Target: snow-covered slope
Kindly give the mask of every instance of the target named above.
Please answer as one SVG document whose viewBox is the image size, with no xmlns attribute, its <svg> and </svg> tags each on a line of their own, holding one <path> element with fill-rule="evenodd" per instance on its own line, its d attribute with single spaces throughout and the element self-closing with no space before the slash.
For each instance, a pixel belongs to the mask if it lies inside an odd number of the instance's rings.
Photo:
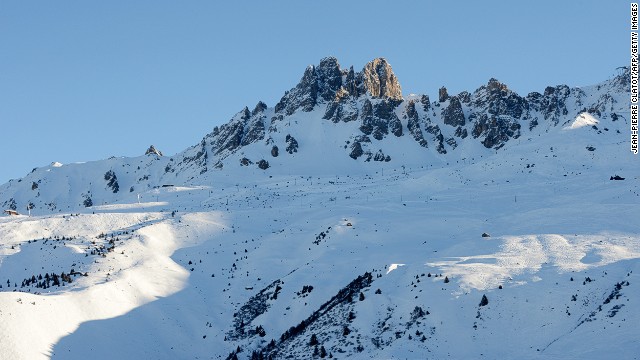
<svg viewBox="0 0 640 360">
<path fill-rule="evenodd" d="M 438 99 L 431 101 L 428 95 L 410 95 L 403 99 L 398 81 L 386 59 L 375 59 L 358 72 L 340 68 L 336 58 L 321 59 L 320 65 L 307 67 L 299 84 L 286 93 L 274 108 L 260 102 L 251 110 L 245 108 L 224 125 L 216 127 L 197 144 L 178 154 L 166 156 L 152 147 L 142 156 L 135 158 L 113 158 L 81 164 L 58 164 L 37 168 L 25 177 L 0 186 L 0 204 L 3 208 L 38 214 L 75 211 L 82 207 L 125 201 L 163 185 L 189 185 L 210 184 L 215 172 L 238 173 L 245 177 L 280 174 L 314 175 L 359 174 L 382 168 L 437 166 L 495 154 L 509 144 L 533 141 L 542 150 L 543 137 L 560 147 L 554 134 L 566 134 L 565 130 L 586 126 L 590 129 L 583 134 L 585 142 L 621 143 L 628 141 L 628 117 L 629 70 L 622 71 L 619 75 L 597 85 L 572 89 L 565 85 L 546 88 L 543 93 L 532 92 L 523 98 L 495 79 L 471 93 L 465 92 L 450 97 L 445 88 L 439 89 Z M 583 143 L 582 148 L 595 147 L 590 143 Z"/>
<path fill-rule="evenodd" d="M 449 96 L 443 88 L 435 102 L 420 94 L 402 97 L 399 83 L 384 59 L 373 60 L 360 72 L 340 69 L 334 58 L 307 69 L 301 81 L 273 109 L 259 103 L 252 112 L 246 108 L 194 146 L 174 156 L 162 156 L 156 149 L 143 156 L 37 168 L 25 177 L 0 186 L 0 204 L 31 215 L 0 217 L 0 359 L 222 358 L 484 358 L 566 359 L 637 358 L 640 348 L 636 326 L 640 321 L 640 234 L 635 216 L 640 198 L 638 161 L 628 150 L 627 73 L 589 88 L 552 87 L 522 98 L 494 79 L 474 92 Z M 617 174 L 626 180 L 609 180 Z"/>
</svg>

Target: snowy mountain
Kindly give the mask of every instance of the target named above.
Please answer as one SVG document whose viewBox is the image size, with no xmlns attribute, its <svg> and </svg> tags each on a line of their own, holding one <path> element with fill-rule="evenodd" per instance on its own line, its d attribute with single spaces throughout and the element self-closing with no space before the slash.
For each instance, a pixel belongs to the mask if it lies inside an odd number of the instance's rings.
<svg viewBox="0 0 640 360">
<path fill-rule="evenodd" d="M 141 156 L 72 164 L 53 163 L 0 186 L 0 205 L 26 215 L 0 217 L 0 358 L 169 358 L 456 358 L 637 358 L 640 353 L 638 272 L 640 265 L 640 236 L 635 214 L 639 200 L 637 159 L 628 150 L 629 69 L 602 83 L 581 88 L 558 85 L 522 97 L 494 78 L 475 91 L 451 95 L 441 87 L 435 100 L 426 95 L 404 95 L 388 61 L 376 58 L 359 71 L 342 69 L 334 57 L 307 68 L 301 79 L 273 108 L 260 102 L 251 110 L 247 107 L 185 151 L 168 157 L 152 146 Z"/>
<path fill-rule="evenodd" d="M 489 156 L 510 142 L 526 140 L 563 131 L 575 121 L 587 117 L 599 119 L 589 125 L 601 136 L 596 139 L 612 143 L 625 141 L 628 126 L 627 109 L 629 86 L 629 69 L 600 84 L 583 88 L 570 88 L 565 85 L 546 88 L 543 93 L 532 92 L 523 98 L 495 79 L 471 93 L 465 92 L 449 97 L 446 88 L 440 88 L 437 101 L 430 101 L 429 95 L 410 95 L 403 99 L 400 85 L 388 62 L 381 58 L 373 60 L 360 71 L 341 69 L 336 58 L 321 59 L 319 66 L 308 66 L 298 84 L 284 95 L 272 109 L 260 101 L 251 111 L 246 107 L 225 124 L 215 128 L 196 145 L 174 156 L 166 157 L 152 146 L 139 158 L 112 158 L 90 164 L 53 165 L 37 169 L 22 179 L 14 180 L 0 187 L 0 203 L 3 207 L 22 211 L 30 207 L 33 212 L 72 211 L 82 205 L 111 203 L 125 197 L 127 193 L 137 194 L 166 184 L 209 184 L 209 178 L 217 171 L 246 167 L 249 174 L 256 167 L 270 174 L 328 175 L 366 172 L 375 167 L 413 167 L 459 161 L 470 157 Z M 607 124 L 599 128 L 597 121 Z"/>
</svg>

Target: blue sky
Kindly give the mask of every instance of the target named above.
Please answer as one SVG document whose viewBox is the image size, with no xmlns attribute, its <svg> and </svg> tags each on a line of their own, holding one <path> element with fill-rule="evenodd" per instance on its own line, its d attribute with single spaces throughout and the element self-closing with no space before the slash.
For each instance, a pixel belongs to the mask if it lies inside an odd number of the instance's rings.
<svg viewBox="0 0 640 360">
<path fill-rule="evenodd" d="M 260 99 L 273 107 L 285 91 L 296 85 L 307 65 L 318 63 L 324 56 L 335 55 L 343 67 L 354 66 L 358 71 L 372 58 L 385 57 L 391 63 L 405 94 L 425 93 L 435 98 L 438 88 L 445 85 L 452 95 L 464 90 L 473 91 L 494 76 L 522 95 L 543 89 L 548 85 L 582 86 L 600 82 L 615 74 L 615 68 L 629 63 L 629 1 L 377 1 L 27 1 L 0 1 L 0 132 L 4 150 L 0 154 L 0 183 L 26 175 L 31 169 L 56 161 L 64 163 L 98 160 L 112 156 L 139 156 L 152 144 L 169 156 L 192 145 L 245 106 L 253 107 Z"/>
</svg>

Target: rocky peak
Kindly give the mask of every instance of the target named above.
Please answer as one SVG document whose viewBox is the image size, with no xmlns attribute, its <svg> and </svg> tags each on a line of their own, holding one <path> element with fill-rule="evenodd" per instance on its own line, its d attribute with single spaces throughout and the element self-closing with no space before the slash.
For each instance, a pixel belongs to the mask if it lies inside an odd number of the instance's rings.
<svg viewBox="0 0 640 360">
<path fill-rule="evenodd" d="M 499 116 L 506 115 L 515 118 L 520 118 L 523 113 L 527 110 L 528 104 L 525 99 L 521 97 L 495 78 L 491 78 L 487 84 L 477 89 L 470 98 L 471 101 L 476 109 L 473 113 L 482 113 L 486 112 L 493 116 Z"/>
<path fill-rule="evenodd" d="M 359 92 L 358 79 L 356 78 L 356 74 L 354 71 L 353 66 L 351 66 L 346 75 L 345 79 L 344 88 L 346 89 L 348 93 L 355 97 L 357 97 L 361 94 Z"/>
<path fill-rule="evenodd" d="M 316 69 L 319 95 L 325 101 L 333 100 L 338 90 L 342 85 L 342 73 L 338 62 L 335 57 L 328 57 L 322 59 Z"/>
<path fill-rule="evenodd" d="M 500 95 L 507 91 L 507 86 L 496 79 L 495 78 L 491 78 L 488 83 L 487 86 L 488 91 L 492 94 Z"/>
<path fill-rule="evenodd" d="M 259 101 L 256 105 L 254 109 L 251 113 L 252 116 L 254 116 L 259 113 L 263 112 L 267 109 L 267 105 L 264 102 L 260 101 Z"/>
<path fill-rule="evenodd" d="M 545 87 L 544 96 L 540 105 L 545 119 L 550 120 L 556 125 L 559 123 L 561 117 L 568 115 L 568 110 L 566 104 L 571 92 L 570 88 L 566 85 L 559 85 L 555 87 Z"/>
<path fill-rule="evenodd" d="M 613 88 L 626 92 L 630 92 L 630 87 L 631 83 L 630 78 L 631 74 L 629 66 L 624 66 L 616 69 L 618 72 L 617 77 L 616 75 L 612 81 Z"/>
<path fill-rule="evenodd" d="M 362 75 L 364 90 L 373 97 L 388 98 L 395 100 L 402 100 L 402 94 L 401 87 L 389 63 L 383 58 L 377 58 L 366 64 L 362 71 Z"/>
<path fill-rule="evenodd" d="M 351 66 L 349 70 L 342 70 L 336 57 L 326 57 L 321 60 L 319 66 L 308 66 L 302 78 L 295 88 L 288 90 L 275 107 L 275 112 L 290 115 L 299 110 L 310 112 L 319 103 L 339 102 L 349 97 L 357 98 L 366 94 L 374 98 L 380 98 L 393 101 L 398 105 L 402 100 L 402 93 L 400 85 L 389 63 L 383 58 L 377 58 L 366 64 L 361 72 L 355 72 Z"/>
<path fill-rule="evenodd" d="M 318 102 L 326 102 L 334 100 L 337 92 L 342 87 L 342 72 L 336 57 L 328 57 L 322 59 L 317 67 L 312 65 L 308 66 L 300 82 L 292 89 L 285 94 L 275 108 L 275 112 L 285 112 L 286 115 L 290 115 L 300 108 L 303 111 L 308 112 L 312 110 Z"/>
<path fill-rule="evenodd" d="M 279 113 L 283 112 L 287 115 L 293 114 L 296 110 L 301 109 L 306 112 L 311 111 L 317 103 L 318 85 L 316 69 L 313 65 L 309 65 L 306 69 L 301 80 L 294 88 L 289 91 L 287 91 L 275 107 L 275 111 Z"/>
<path fill-rule="evenodd" d="M 152 145 L 146 150 L 145 155 L 154 155 L 163 156 L 162 152 L 158 150 L 153 146 L 155 145 Z"/>
<path fill-rule="evenodd" d="M 463 126 L 465 125 L 465 118 L 462 107 L 461 103 L 457 97 L 455 96 L 450 97 L 449 105 L 442 111 L 443 123 L 454 127 Z"/>
<path fill-rule="evenodd" d="M 246 121 L 247 120 L 251 117 L 251 113 L 248 108 L 248 107 L 245 106 L 243 110 L 241 111 L 242 115 L 241 114 L 241 119 Z"/>
<path fill-rule="evenodd" d="M 444 86 L 440 88 L 438 94 L 439 92 L 439 102 L 441 103 L 446 101 L 449 97 L 446 87 L 445 88 Z"/>
</svg>

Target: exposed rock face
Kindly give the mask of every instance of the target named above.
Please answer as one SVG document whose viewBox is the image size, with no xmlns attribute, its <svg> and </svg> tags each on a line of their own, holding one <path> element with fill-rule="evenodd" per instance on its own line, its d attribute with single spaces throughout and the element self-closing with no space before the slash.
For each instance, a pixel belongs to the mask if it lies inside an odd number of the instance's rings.
<svg viewBox="0 0 640 360">
<path fill-rule="evenodd" d="M 554 125 L 558 124 L 561 117 L 569 114 L 566 105 L 566 101 L 570 94 L 570 90 L 568 86 L 564 85 L 560 85 L 555 87 L 546 87 L 544 94 L 544 99 L 542 105 L 542 109 L 545 119 L 553 121 Z"/>
<path fill-rule="evenodd" d="M 150 155 L 150 154 L 159 156 L 163 156 L 162 152 L 161 152 L 154 147 L 154 145 L 152 145 L 146 150 L 145 155 Z"/>
<path fill-rule="evenodd" d="M 366 64 L 362 71 L 357 73 L 351 68 L 347 71 L 341 70 L 336 58 L 330 57 L 321 60 L 318 66 L 309 66 L 297 86 L 286 93 L 275 107 L 275 112 L 286 115 L 290 115 L 299 110 L 309 113 L 318 103 L 329 103 L 323 117 L 336 123 L 342 121 L 346 122 L 356 120 L 359 114 L 356 104 L 350 101 L 349 98 L 354 99 L 366 94 L 374 98 L 379 98 L 387 100 L 392 100 L 397 103 L 402 102 L 402 96 L 401 87 L 389 63 L 383 58 L 376 59 Z"/>
<path fill-rule="evenodd" d="M 454 135 L 458 137 L 463 139 L 467 137 L 468 136 L 468 132 L 467 129 L 462 127 L 458 127 L 455 132 Z"/>
<path fill-rule="evenodd" d="M 364 152 L 361 145 L 359 141 L 354 141 L 351 146 L 351 151 L 349 155 L 351 158 L 355 160 L 362 156 Z"/>
<path fill-rule="evenodd" d="M 184 158 L 206 170 L 209 155 L 217 158 L 210 161 L 221 166 L 223 158 L 243 147 L 263 140 L 273 156 L 278 156 L 277 133 L 292 126 L 300 120 L 288 117 L 296 112 L 323 111 L 322 119 L 331 121 L 337 125 L 357 121 L 362 135 L 352 134 L 345 148 L 350 157 L 364 161 L 388 161 L 390 155 L 383 155 L 372 141 L 384 141 L 391 133 L 396 137 L 404 136 L 403 121 L 412 139 L 425 149 L 431 145 L 440 155 L 459 147 L 460 142 L 470 135 L 488 148 L 499 149 L 510 140 L 520 136 L 522 125 L 531 130 L 546 120 L 550 126 L 566 120 L 575 107 L 599 117 L 610 117 L 613 122 L 620 117 L 612 112 L 615 104 L 614 97 L 605 92 L 595 101 L 578 88 L 572 89 L 564 85 L 546 88 L 543 94 L 532 92 L 525 99 L 494 78 L 472 93 L 464 91 L 454 96 L 449 95 L 445 86 L 438 90 L 438 102 L 431 103 L 428 95 L 413 97 L 404 104 L 402 111 L 403 122 L 398 118 L 399 108 L 404 101 L 400 84 L 388 62 L 382 57 L 367 63 L 359 73 L 352 68 L 342 70 L 336 58 L 327 56 L 318 65 L 307 67 L 299 83 L 285 94 L 271 111 L 260 101 L 251 112 L 246 107 L 228 123 L 217 128 L 204 139 L 202 145 Z M 290 154 L 298 152 L 298 143 L 291 133 L 287 134 L 285 151 Z M 628 87 L 629 70 L 617 81 L 611 80 L 608 89 Z M 178 162 L 177 167 L 172 164 L 171 172 L 185 166 Z M 265 141 L 266 131 L 271 135 Z M 266 113 L 271 117 L 269 124 Z"/>
<path fill-rule="evenodd" d="M 264 123 L 266 119 L 264 112 L 265 108 L 264 103 L 259 102 L 252 113 L 246 107 L 240 112 L 228 123 L 221 126 L 216 130 L 214 129 L 213 137 L 216 138 L 212 141 L 214 153 L 217 155 L 226 152 L 232 153 L 239 148 L 263 139 L 265 136 L 265 130 Z"/>
<path fill-rule="evenodd" d="M 520 135 L 520 131 L 521 125 L 516 121 L 507 117 L 493 117 L 489 118 L 485 113 L 474 124 L 472 135 L 474 138 L 483 137 L 482 143 L 485 147 L 499 149 L 511 138 L 518 138 Z"/>
<path fill-rule="evenodd" d="M 485 147 L 499 149 L 510 139 L 519 137 L 521 126 L 519 122 L 521 119 L 528 115 L 530 111 L 529 104 L 526 100 L 507 88 L 507 86 L 492 78 L 489 80 L 488 84 L 477 89 L 471 97 L 472 112 L 469 117 L 469 121 L 473 123 L 472 134 L 473 138 L 482 138 L 482 143 Z"/>
<path fill-rule="evenodd" d="M 528 106 L 529 112 L 540 112 L 543 118 L 555 126 L 559 123 L 562 118 L 566 118 L 569 114 L 568 103 L 572 97 L 575 102 L 573 105 L 582 106 L 582 101 L 585 96 L 584 92 L 579 89 L 571 89 L 565 85 L 559 85 L 554 87 L 547 87 L 542 95 L 537 92 L 533 92 L 527 95 L 525 101 Z M 582 111 L 598 111 L 601 109 L 607 108 L 610 103 L 606 93 L 591 109 L 583 108 Z M 539 119 L 534 118 L 530 120 L 529 128 L 531 129 L 538 125 Z"/>
<path fill-rule="evenodd" d="M 441 103 L 446 101 L 449 97 L 446 87 L 445 88 L 444 86 L 439 89 L 439 102 Z"/>
<path fill-rule="evenodd" d="M 267 105 L 264 102 L 260 101 L 259 101 L 256 105 L 254 109 L 251 114 L 253 116 L 257 115 L 259 113 L 263 112 L 267 109 Z"/>
<path fill-rule="evenodd" d="M 471 95 L 468 91 L 464 91 L 455 96 L 460 100 L 460 101 L 462 104 L 466 104 L 468 105 L 471 101 Z"/>
<path fill-rule="evenodd" d="M 386 99 L 377 103 L 374 107 L 374 116 L 379 119 L 383 122 L 386 122 L 391 133 L 398 137 L 402 136 L 402 126 L 400 121 L 394 111 L 397 105 L 392 99 Z"/>
<path fill-rule="evenodd" d="M 319 101 L 327 102 L 335 98 L 336 93 L 342 84 L 342 75 L 336 58 L 332 57 L 328 57 L 321 60 L 318 67 L 312 66 L 307 67 L 303 76 L 298 85 L 286 93 L 275 107 L 275 111 L 279 113 L 283 111 L 286 115 L 290 115 L 299 109 L 306 112 L 310 112 Z"/>
<path fill-rule="evenodd" d="M 384 58 L 378 58 L 366 64 L 362 72 L 362 83 L 365 91 L 375 98 L 388 98 L 401 101 L 402 99 L 402 93 L 400 85 L 391 67 Z"/>
<path fill-rule="evenodd" d="M 342 85 L 342 73 L 336 57 L 328 57 L 321 60 L 319 65 L 316 69 L 319 95 L 324 102 L 333 100 L 336 96 L 336 94 Z"/>
<path fill-rule="evenodd" d="M 325 114 L 322 119 L 330 120 L 335 123 L 341 122 L 348 122 L 353 121 L 358 119 L 359 112 L 357 106 L 353 101 L 343 100 L 346 98 L 341 98 L 340 100 L 334 101 L 328 104 Z"/>
<path fill-rule="evenodd" d="M 363 94 L 359 84 L 362 82 L 362 78 L 359 73 L 357 76 L 354 70 L 352 65 L 347 73 L 345 80 L 344 85 L 345 90 L 352 96 L 356 98 Z"/>
<path fill-rule="evenodd" d="M 200 174 L 204 174 L 207 170 L 208 152 L 205 139 L 202 139 L 199 145 L 194 146 L 191 150 L 191 154 L 185 154 L 184 158 L 176 164 L 176 168 L 180 168 L 184 169 L 189 168 L 200 168 Z M 168 165 L 164 172 L 174 171 Z"/>
<path fill-rule="evenodd" d="M 486 86 L 483 86 L 474 92 L 473 99 L 473 104 L 477 112 L 486 112 L 491 115 L 499 116 L 504 115 L 514 118 L 520 118 L 524 112 L 528 109 L 528 105 L 526 101 L 497 80 L 492 77 Z"/>
<path fill-rule="evenodd" d="M 298 151 L 298 143 L 294 137 L 288 134 L 285 140 L 287 144 L 285 151 L 289 153 L 289 154 L 293 154 L 293 153 Z"/>
<path fill-rule="evenodd" d="M 363 105 L 362 111 L 360 115 L 361 124 L 360 129 L 365 135 L 371 135 L 377 140 L 382 140 L 390 132 L 399 137 L 402 136 L 402 125 L 394 111 L 396 106 L 395 102 L 391 99 L 387 99 L 375 102 L 375 105 L 368 99 L 366 99 Z"/>
<path fill-rule="evenodd" d="M 233 121 L 226 124 L 220 125 L 219 132 L 216 137 L 213 148 L 214 148 L 216 154 L 220 154 L 224 151 L 234 152 L 240 145 L 244 134 L 244 123 L 241 121 Z"/>
<path fill-rule="evenodd" d="M 424 112 L 427 113 L 431 108 L 431 107 L 428 95 L 422 95 L 420 99 L 420 102 L 422 106 Z"/>
<path fill-rule="evenodd" d="M 382 152 L 381 148 L 373 157 L 374 162 L 375 161 L 382 162 L 389 162 L 391 159 L 389 155 L 384 156 L 386 155 Z M 369 160 L 368 158 L 367 161 Z"/>
<path fill-rule="evenodd" d="M 405 117 L 407 120 L 407 125 L 409 132 L 418 143 L 423 147 L 428 147 L 428 143 L 423 134 L 419 124 L 420 120 L 419 115 L 415 107 L 415 101 L 409 101 L 406 106 L 405 113 Z M 428 97 L 427 102 L 428 104 Z"/>
<path fill-rule="evenodd" d="M 361 123 L 360 130 L 365 134 L 370 135 L 374 129 L 374 125 L 373 108 L 371 101 L 369 99 L 365 99 L 360 115 L 360 119 Z"/>
<path fill-rule="evenodd" d="M 246 127 L 246 133 L 242 136 L 241 147 L 249 144 L 263 139 L 265 135 L 265 131 L 264 122 L 266 118 L 263 114 L 264 108 L 262 107 L 263 103 L 260 101 L 249 117 L 242 116 Z"/>
<path fill-rule="evenodd" d="M 446 124 L 454 127 L 461 126 L 465 126 L 465 118 L 462 107 L 461 103 L 457 97 L 453 95 L 450 99 L 449 105 L 444 110 L 443 108 L 442 116 L 444 124 Z"/>
<path fill-rule="evenodd" d="M 318 91 L 317 76 L 314 66 L 308 66 L 302 78 L 296 87 L 287 92 L 275 106 L 275 111 L 289 116 L 299 109 L 306 112 L 311 111 L 317 102 L 317 95 Z"/>
</svg>

